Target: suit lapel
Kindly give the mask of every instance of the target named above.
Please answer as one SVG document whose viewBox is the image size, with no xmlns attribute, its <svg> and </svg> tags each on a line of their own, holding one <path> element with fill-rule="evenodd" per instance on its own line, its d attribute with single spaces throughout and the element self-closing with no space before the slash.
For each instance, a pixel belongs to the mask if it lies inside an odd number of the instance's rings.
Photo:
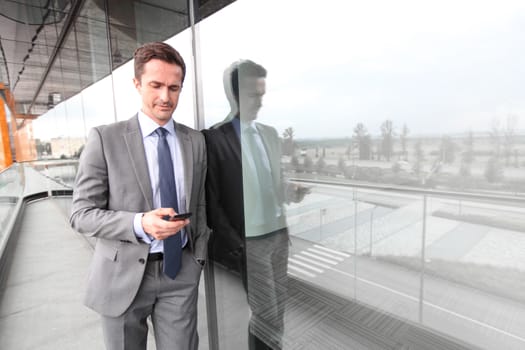
<svg viewBox="0 0 525 350">
<path fill-rule="evenodd" d="M 277 186 L 280 180 L 280 155 L 278 151 L 279 144 L 278 146 L 279 139 L 274 139 L 269 131 L 268 127 L 263 126 L 262 124 L 256 123 L 256 126 L 265 148 L 270 166 L 273 179 L 275 185 Z"/>
<path fill-rule="evenodd" d="M 154 208 L 153 203 L 153 196 L 151 188 L 151 181 L 149 175 L 147 162 L 143 142 L 143 137 L 139 125 L 137 115 L 127 122 L 128 127 L 124 135 L 124 137 L 130 161 L 130 164 L 139 185 L 141 191 L 147 203 L 150 211 Z"/>
<path fill-rule="evenodd" d="M 181 149 L 182 160 L 183 160 L 185 192 L 187 200 L 186 201 L 186 206 L 185 210 L 186 212 L 190 210 L 191 194 L 193 178 L 193 146 L 189 135 L 188 134 L 187 130 L 180 125 L 174 122 L 177 136 Z"/>
<path fill-rule="evenodd" d="M 231 123 L 224 124 L 221 129 L 225 135 L 224 139 L 225 139 L 227 144 L 230 149 L 232 154 L 236 157 L 235 161 L 239 162 L 240 165 L 241 159 L 241 146 L 239 138 L 234 128 L 232 123 L 230 122 Z"/>
</svg>

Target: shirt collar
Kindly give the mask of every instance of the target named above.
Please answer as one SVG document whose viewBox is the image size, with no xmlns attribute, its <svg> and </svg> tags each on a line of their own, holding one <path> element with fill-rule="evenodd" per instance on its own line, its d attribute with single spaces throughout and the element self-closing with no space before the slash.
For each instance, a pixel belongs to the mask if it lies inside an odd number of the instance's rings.
<svg viewBox="0 0 525 350">
<path fill-rule="evenodd" d="M 240 129 L 242 132 L 246 132 L 248 129 L 252 129 L 256 131 L 257 131 L 257 129 L 256 124 L 254 120 L 248 121 L 239 120 L 240 125 Z"/>
<path fill-rule="evenodd" d="M 141 111 L 138 111 L 138 119 L 143 138 L 150 136 L 154 131 L 161 126 L 158 124 Z M 162 127 L 168 131 L 171 135 L 175 135 L 175 127 L 174 122 L 175 121 L 171 120 Z"/>
<path fill-rule="evenodd" d="M 258 132 L 255 121 L 241 121 L 240 118 L 236 117 L 231 120 L 231 122 L 238 137 L 239 136 L 240 137 L 241 132 L 245 132 L 250 128 Z"/>
</svg>

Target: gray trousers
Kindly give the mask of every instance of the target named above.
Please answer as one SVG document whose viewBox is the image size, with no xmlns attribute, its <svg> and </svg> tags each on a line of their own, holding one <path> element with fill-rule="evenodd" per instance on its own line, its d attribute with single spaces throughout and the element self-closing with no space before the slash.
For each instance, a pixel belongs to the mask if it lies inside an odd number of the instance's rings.
<svg viewBox="0 0 525 350">
<path fill-rule="evenodd" d="M 289 239 L 288 230 L 284 228 L 263 237 L 246 240 L 246 256 L 247 278 L 248 301 L 252 314 L 249 325 L 249 337 L 255 339 L 250 339 L 250 349 L 281 349 L 284 330 L 284 318 L 288 279 L 287 278 L 287 265 L 289 249 Z"/>
<path fill-rule="evenodd" d="M 102 325 L 105 343 L 107 350 L 146 350 L 148 330 L 147 318 L 151 316 L 156 346 L 156 350 L 197 350 L 198 346 L 197 321 L 197 308 L 198 288 L 202 266 L 195 261 L 189 249 L 183 249 L 182 268 L 174 280 L 164 275 L 161 261 L 148 262 L 141 286 L 133 302 L 123 315 L 116 317 L 110 317 L 102 316 Z"/>
</svg>

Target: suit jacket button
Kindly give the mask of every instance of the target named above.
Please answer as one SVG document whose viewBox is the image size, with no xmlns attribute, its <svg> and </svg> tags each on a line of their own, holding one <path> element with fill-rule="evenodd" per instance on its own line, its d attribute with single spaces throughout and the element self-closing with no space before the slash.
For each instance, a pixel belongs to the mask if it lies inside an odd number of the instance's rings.
<svg viewBox="0 0 525 350">
<path fill-rule="evenodd" d="M 145 259 L 141 258 L 137 261 L 139 261 L 139 263 L 144 264 L 145 263 Z"/>
</svg>

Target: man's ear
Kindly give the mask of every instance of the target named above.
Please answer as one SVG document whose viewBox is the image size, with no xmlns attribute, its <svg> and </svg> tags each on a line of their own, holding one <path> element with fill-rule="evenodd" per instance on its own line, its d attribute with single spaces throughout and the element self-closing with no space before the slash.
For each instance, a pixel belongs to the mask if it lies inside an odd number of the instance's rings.
<svg viewBox="0 0 525 350">
<path fill-rule="evenodd" d="M 133 79 L 133 83 L 136 89 L 140 92 L 141 84 L 141 83 L 138 79 L 134 77 Z"/>
</svg>

